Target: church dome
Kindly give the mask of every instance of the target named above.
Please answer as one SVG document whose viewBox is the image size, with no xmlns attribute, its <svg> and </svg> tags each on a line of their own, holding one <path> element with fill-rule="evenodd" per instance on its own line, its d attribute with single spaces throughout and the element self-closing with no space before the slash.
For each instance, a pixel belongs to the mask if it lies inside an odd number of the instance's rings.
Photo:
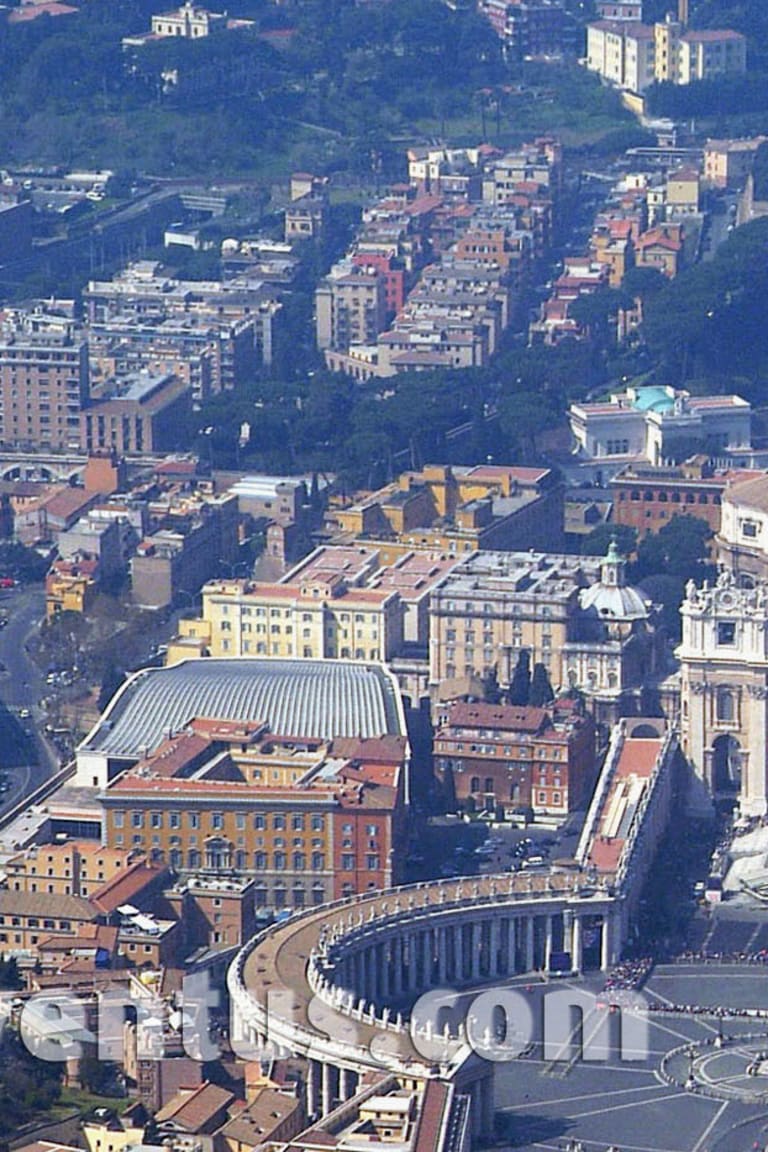
<svg viewBox="0 0 768 1152">
<path fill-rule="evenodd" d="M 625 576 L 626 559 L 618 552 L 615 540 L 612 540 L 601 567 L 601 577 L 598 583 L 580 591 L 580 607 L 583 612 L 607 621 L 631 621 L 649 619 L 649 603 L 639 590 L 627 584 Z"/>
</svg>

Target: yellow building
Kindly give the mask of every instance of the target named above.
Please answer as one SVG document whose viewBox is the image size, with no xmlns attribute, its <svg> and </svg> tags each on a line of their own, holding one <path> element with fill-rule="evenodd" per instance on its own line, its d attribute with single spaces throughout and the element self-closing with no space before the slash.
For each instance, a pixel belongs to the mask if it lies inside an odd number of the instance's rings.
<svg viewBox="0 0 768 1152">
<path fill-rule="evenodd" d="M 382 550 L 382 563 L 390 563 L 405 550 L 419 549 L 456 555 L 469 553 L 481 548 L 510 549 L 528 547 L 555 549 L 562 544 L 563 516 L 563 486 L 549 469 L 486 465 L 471 467 L 430 465 L 417 472 L 404 472 L 396 481 L 346 507 L 333 509 L 338 531 L 333 538 L 333 543 L 372 542 Z"/>
<path fill-rule="evenodd" d="M 68 895 L 88 897 L 98 888 L 112 880 L 126 868 L 130 859 L 130 853 L 123 849 L 108 848 L 93 841 L 73 841 L 60 844 L 35 845 L 7 861 L 5 868 L 8 879 L 7 886 L 11 891 Z"/>
<path fill-rule="evenodd" d="M 403 645 L 403 606 L 397 591 L 354 587 L 340 572 L 327 577 L 309 572 L 305 578 L 288 584 L 252 583 L 240 580 L 212 581 L 203 588 L 202 622 L 187 622 L 196 638 L 202 640 L 211 656 L 271 656 L 287 658 L 333 658 L 387 662 Z"/>
<path fill-rule="evenodd" d="M 95 598 L 98 590 L 97 574 L 98 561 L 94 559 L 58 560 L 46 578 L 46 617 L 50 619 L 61 612 L 66 611 L 85 613 Z"/>
</svg>

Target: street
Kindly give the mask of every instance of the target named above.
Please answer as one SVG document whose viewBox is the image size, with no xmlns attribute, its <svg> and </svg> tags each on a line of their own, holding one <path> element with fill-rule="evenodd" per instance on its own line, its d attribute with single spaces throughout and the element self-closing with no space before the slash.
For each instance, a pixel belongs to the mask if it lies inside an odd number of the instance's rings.
<svg viewBox="0 0 768 1152">
<path fill-rule="evenodd" d="M 3 591 L 0 595 L 0 612 L 7 616 L 8 624 L 0 630 L 0 753 L 0 767 L 9 786 L 0 799 L 0 812 L 32 792 L 50 776 L 59 765 L 54 753 L 40 736 L 38 730 L 44 719 L 39 703 L 44 690 L 42 677 L 25 649 L 25 641 L 44 612 L 44 592 L 40 586 Z"/>
</svg>

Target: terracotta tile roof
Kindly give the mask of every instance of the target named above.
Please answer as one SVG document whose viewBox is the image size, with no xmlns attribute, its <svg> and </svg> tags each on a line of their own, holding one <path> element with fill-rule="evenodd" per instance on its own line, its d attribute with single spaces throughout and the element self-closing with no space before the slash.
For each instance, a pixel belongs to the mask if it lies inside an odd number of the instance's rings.
<svg viewBox="0 0 768 1152">
<path fill-rule="evenodd" d="M 534 707 L 479 703 L 454 702 L 450 709 L 448 722 L 450 726 L 473 728 L 491 728 L 509 731 L 540 733 L 548 718 L 546 709 Z"/>
<path fill-rule="evenodd" d="M 23 892 L 12 890 L 0 890 L 0 915 L 36 916 L 42 918 L 55 918 L 56 920 L 87 921 L 95 920 L 100 912 L 88 899 L 64 894 Z"/>
<path fill-rule="evenodd" d="M 265 1087 L 251 1103 L 221 1129 L 220 1136 L 225 1140 L 229 1139 L 253 1146 L 261 1143 L 269 1138 L 273 1132 L 289 1118 L 297 1113 L 301 1107 L 299 1100 L 277 1089 Z"/>
<path fill-rule="evenodd" d="M 192 1091 L 181 1090 L 161 1109 L 156 1113 L 155 1120 L 158 1125 L 166 1124 L 190 1133 L 203 1133 L 211 1126 L 216 1124 L 220 1115 L 235 1099 L 234 1093 L 205 1081 L 202 1085 Z"/>
<path fill-rule="evenodd" d="M 165 865 L 154 864 L 141 859 L 97 889 L 91 897 L 91 902 L 99 911 L 107 914 L 111 913 L 124 904 L 129 903 L 146 887 L 169 870 Z"/>
</svg>

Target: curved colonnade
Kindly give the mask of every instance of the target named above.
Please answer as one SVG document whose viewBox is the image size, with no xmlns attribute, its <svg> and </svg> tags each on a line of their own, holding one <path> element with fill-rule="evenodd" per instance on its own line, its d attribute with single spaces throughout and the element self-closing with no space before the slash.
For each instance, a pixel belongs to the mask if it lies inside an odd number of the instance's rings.
<svg viewBox="0 0 768 1152">
<path fill-rule="evenodd" d="M 608 969 L 619 954 L 623 938 L 622 901 L 606 886 L 586 886 L 583 874 L 519 874 L 434 881 L 348 899 L 308 910 L 264 931 L 243 947 L 229 970 L 228 983 L 232 1002 L 233 1040 L 256 1059 L 266 1051 L 295 1053 L 308 1059 L 307 1111 L 325 1116 L 338 1102 L 353 1096 L 363 1073 L 388 1071 L 411 1079 L 450 1078 L 473 1096 L 476 1131 L 487 1130 L 492 1120 L 492 1065 L 472 1056 L 462 1026 L 419 1024 L 408 1015 L 415 1000 L 430 989 L 465 988 L 504 981 L 530 971 L 548 971 L 553 954 L 570 954 L 569 971 L 580 972 L 587 954 L 593 967 Z"/>
</svg>

